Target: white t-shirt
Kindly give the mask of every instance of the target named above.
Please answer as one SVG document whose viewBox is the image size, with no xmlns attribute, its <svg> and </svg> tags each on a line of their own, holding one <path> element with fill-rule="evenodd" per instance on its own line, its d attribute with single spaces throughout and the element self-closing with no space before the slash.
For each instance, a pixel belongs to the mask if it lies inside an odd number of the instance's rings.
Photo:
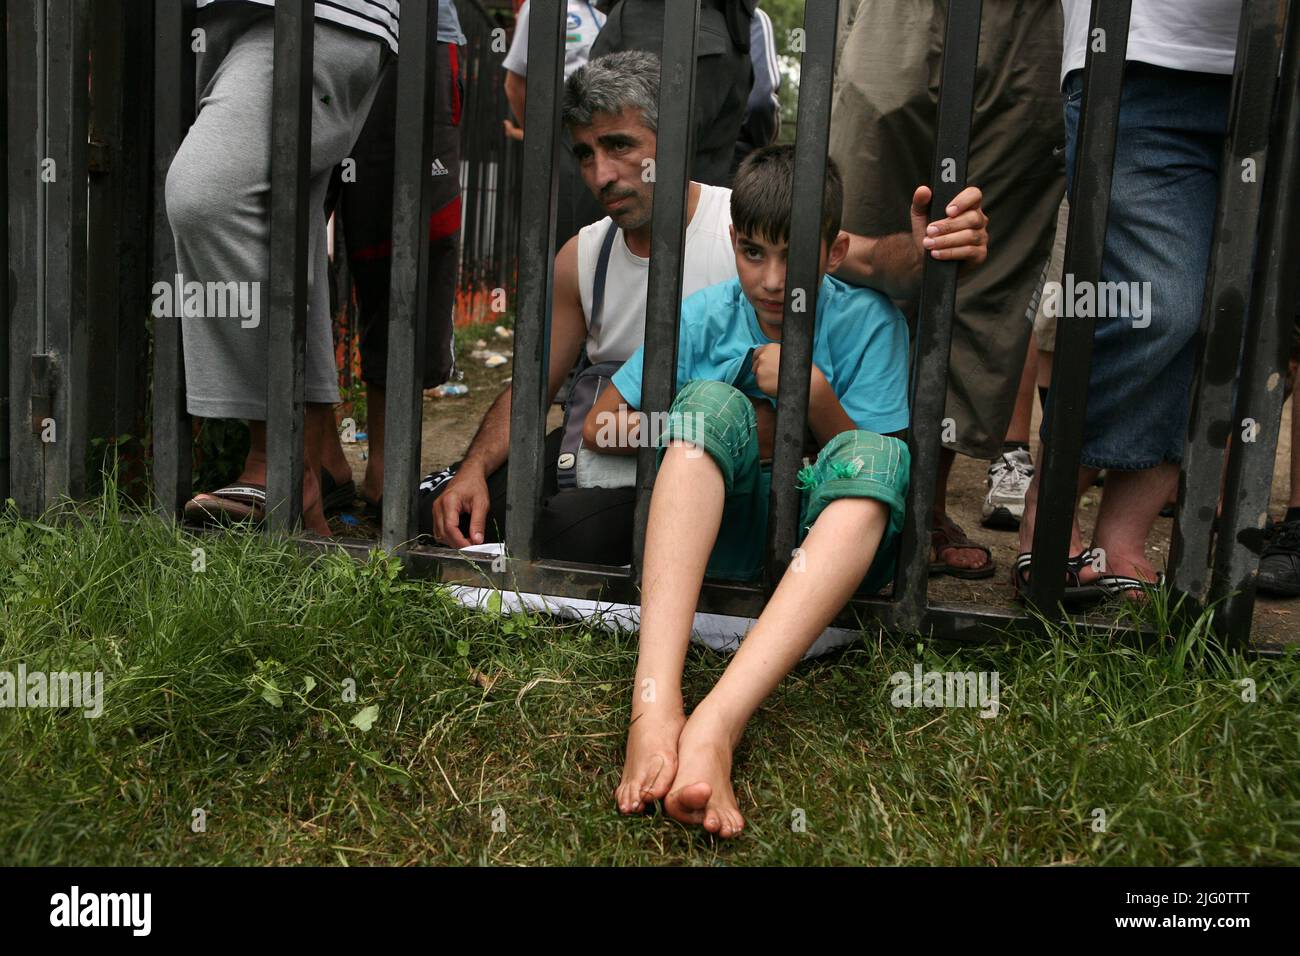
<svg viewBox="0 0 1300 956">
<path fill-rule="evenodd" d="M 1126 59 L 1178 70 L 1218 74 L 1232 74 L 1234 65 L 1237 33 L 1242 10 L 1242 0 L 1133 0 Z M 1064 17 L 1062 81 L 1069 72 L 1085 67 L 1091 0 L 1062 0 Z"/>
<path fill-rule="evenodd" d="M 626 361 L 644 342 L 646 297 L 648 288 L 649 259 L 635 255 L 627 247 L 623 233 L 619 229 L 612 248 L 607 269 L 602 319 L 595 338 L 588 337 L 588 357 L 593 364 L 608 361 Z M 682 286 L 682 299 L 701 289 L 736 277 L 737 273 L 730 235 L 730 189 L 700 184 L 700 195 L 695 212 L 686 229 Z M 581 229 L 578 236 L 579 289 L 584 316 L 590 329 L 595 270 L 601 243 L 612 220 L 608 217 Z"/>
<path fill-rule="evenodd" d="M 569 0 L 567 7 L 567 20 L 565 32 L 565 53 L 564 76 L 565 80 L 588 60 L 590 48 L 607 18 L 585 0 Z M 504 68 L 521 76 L 527 76 L 528 21 L 530 4 L 525 0 L 517 14 L 515 30 L 511 45 L 503 62 Z"/>
</svg>

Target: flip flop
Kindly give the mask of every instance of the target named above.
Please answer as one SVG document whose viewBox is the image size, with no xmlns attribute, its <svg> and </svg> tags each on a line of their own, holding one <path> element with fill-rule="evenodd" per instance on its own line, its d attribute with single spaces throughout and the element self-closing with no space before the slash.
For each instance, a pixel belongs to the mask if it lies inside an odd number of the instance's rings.
<svg viewBox="0 0 1300 956">
<path fill-rule="evenodd" d="M 338 483 L 327 469 L 322 468 L 319 477 L 324 512 L 326 515 L 349 509 L 357 496 L 357 489 L 354 481 L 350 479 L 342 484 Z"/>
<path fill-rule="evenodd" d="M 1158 572 L 1156 582 L 1150 582 L 1128 576 L 1111 574 L 1103 574 L 1093 582 L 1094 586 L 1099 587 L 1107 598 L 1121 598 L 1132 601 L 1139 600 L 1144 602 L 1165 589 L 1166 581 L 1165 572 Z M 1136 591 L 1141 597 L 1129 594 Z"/>
<path fill-rule="evenodd" d="M 265 520 L 266 498 L 266 485 L 254 483 L 234 483 L 208 493 L 201 494 L 190 500 L 184 508 L 183 519 L 188 523 L 200 525 L 224 525 L 248 521 L 259 524 Z"/>
<path fill-rule="evenodd" d="M 364 515 L 378 525 L 382 525 L 383 507 L 383 500 L 382 496 L 375 501 L 364 497 L 362 499 L 365 505 Z"/>
<path fill-rule="evenodd" d="M 1108 594 L 1094 582 L 1085 585 L 1081 580 L 1081 573 L 1084 567 L 1091 565 L 1094 559 L 1093 549 L 1086 549 L 1077 555 L 1069 557 L 1067 561 L 1066 574 L 1067 584 L 1061 599 L 1062 604 L 1068 607 L 1101 600 Z M 1011 570 L 1012 582 L 1018 600 L 1028 601 L 1031 575 L 1032 553 L 1022 552 L 1017 557 Z"/>
<path fill-rule="evenodd" d="M 935 560 L 930 561 L 929 574 L 947 574 L 960 579 L 982 579 L 992 576 L 996 571 L 996 566 L 992 559 L 991 550 L 986 546 L 970 541 L 963 530 L 954 522 L 948 519 L 943 527 L 932 528 L 931 539 Z M 974 568 L 956 567 L 940 559 L 946 550 L 977 549 L 984 552 L 986 562 Z"/>
</svg>

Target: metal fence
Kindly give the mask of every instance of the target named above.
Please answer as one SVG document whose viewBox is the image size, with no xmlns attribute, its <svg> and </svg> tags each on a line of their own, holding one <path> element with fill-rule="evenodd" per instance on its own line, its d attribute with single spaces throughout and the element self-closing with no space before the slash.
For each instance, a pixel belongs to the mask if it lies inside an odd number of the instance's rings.
<svg viewBox="0 0 1300 956">
<path fill-rule="evenodd" d="M 0 278 L 10 344 L 5 490 L 27 514 L 84 489 L 87 442 L 110 394 L 126 415 L 140 370 L 113 365 L 101 343 L 144 334 L 150 283 L 175 273 L 174 247 L 161 201 L 166 172 L 194 112 L 193 0 L 68 0 L 0 0 L 6 25 L 4 190 L 8 268 Z M 420 342 L 426 283 L 431 110 L 430 57 L 436 38 L 436 4 L 408 3 L 403 9 L 394 197 L 394 220 L 383 546 L 401 555 L 410 570 L 450 581 L 637 604 L 639 563 L 655 469 L 652 449 L 639 452 L 634 564 L 628 569 L 539 559 L 537 533 L 542 488 L 549 308 L 554 254 L 564 1 L 532 0 L 525 141 L 522 145 L 467 171 L 466 188 L 486 198 L 466 220 L 467 267 L 500 286 L 518 268 L 506 559 L 413 545 L 420 460 Z M 1184 469 L 1181 476 L 1170 580 L 1194 605 L 1220 600 L 1217 624 L 1233 641 L 1247 640 L 1279 425 L 1297 275 L 1300 153 L 1300 25 L 1296 0 L 1245 0 Z M 312 6 L 309 0 L 279 0 L 276 6 L 269 343 L 268 504 L 272 531 L 293 532 L 301 498 L 307 203 Z M 754 617 L 783 571 L 797 539 L 798 495 L 795 480 L 808 396 L 819 226 L 834 67 L 837 0 L 807 0 L 796 142 L 797 164 L 788 287 L 807 290 L 811 307 L 785 315 L 766 581 L 757 586 L 706 582 L 699 609 Z M 926 258 L 912 378 L 911 481 L 897 578 L 892 597 L 852 600 L 839 620 L 954 638 L 980 638 L 1033 619 L 1001 608 L 933 603 L 928 594 L 929 513 L 933 500 L 958 265 Z M 673 398 L 699 2 L 667 0 L 646 331 L 645 413 L 666 410 Z M 1065 270 L 1079 281 L 1099 281 L 1130 11 L 1130 0 L 1094 0 L 1090 29 L 1106 30 L 1106 48 L 1088 52 Z M 1060 322 L 1034 550 L 1042 565 L 1061 568 L 1066 560 L 1087 393 L 1093 319 Z M 965 183 L 981 0 L 949 0 L 933 174 L 935 208 L 943 208 Z M 159 320 L 152 327 L 153 486 L 159 514 L 174 519 L 190 495 L 190 422 L 185 412 L 179 323 Z M 499 123 L 498 78 L 480 39 L 471 55 L 469 123 Z M 1038 608 L 1058 608 L 1064 581 L 1037 574 L 1031 595 Z M 1255 441 L 1228 441 L 1246 418 L 1253 422 Z M 1221 520 L 1213 533 L 1220 478 L 1226 469 Z M 119 106 L 103 109 L 108 79 Z"/>
</svg>

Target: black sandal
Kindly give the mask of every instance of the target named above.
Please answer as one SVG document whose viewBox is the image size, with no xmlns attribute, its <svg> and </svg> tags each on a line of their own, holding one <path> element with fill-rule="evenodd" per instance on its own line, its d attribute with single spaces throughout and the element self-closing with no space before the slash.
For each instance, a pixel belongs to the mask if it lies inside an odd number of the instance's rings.
<svg viewBox="0 0 1300 956">
<path fill-rule="evenodd" d="M 1068 607 L 1103 600 L 1109 593 L 1106 589 L 1095 582 L 1083 583 L 1081 577 L 1082 570 L 1094 562 L 1094 549 L 1086 549 L 1079 554 L 1068 558 L 1066 569 L 1066 586 L 1061 599 L 1062 604 Z M 1028 601 L 1031 574 L 1032 552 L 1023 552 L 1018 555 L 1011 569 L 1013 586 L 1016 591 L 1017 600 Z"/>
<path fill-rule="evenodd" d="M 357 496 L 357 489 L 354 481 L 350 479 L 341 484 L 336 481 L 328 470 L 322 467 L 319 474 L 319 481 L 321 492 L 323 512 L 327 515 L 349 509 L 352 505 Z"/>
</svg>

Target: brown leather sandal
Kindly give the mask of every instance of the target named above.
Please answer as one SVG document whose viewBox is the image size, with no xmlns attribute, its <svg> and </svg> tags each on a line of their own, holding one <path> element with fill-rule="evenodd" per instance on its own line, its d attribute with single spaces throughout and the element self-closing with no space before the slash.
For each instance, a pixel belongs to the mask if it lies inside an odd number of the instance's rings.
<svg viewBox="0 0 1300 956">
<path fill-rule="evenodd" d="M 933 557 L 929 567 L 930 575 L 947 574 L 960 579 L 982 579 L 995 575 L 996 565 L 992 559 L 991 550 L 986 546 L 970 541 L 963 530 L 950 519 L 946 519 L 942 525 L 932 528 L 931 536 Z M 985 553 L 985 560 L 979 567 L 969 568 L 950 564 L 942 558 L 946 552 L 963 549 L 978 549 Z"/>
</svg>

